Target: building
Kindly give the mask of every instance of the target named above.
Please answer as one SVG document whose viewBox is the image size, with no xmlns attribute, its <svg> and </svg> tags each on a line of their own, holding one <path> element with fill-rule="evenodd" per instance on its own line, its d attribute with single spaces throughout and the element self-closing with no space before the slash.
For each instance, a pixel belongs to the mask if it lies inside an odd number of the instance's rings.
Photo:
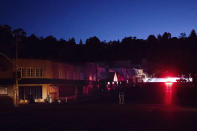
<svg viewBox="0 0 197 131">
<path fill-rule="evenodd" d="M 54 61 L 37 59 L 17 59 L 17 63 L 15 59 L 11 60 L 7 58 L 1 56 L 0 59 L 0 95 L 4 95 L 9 96 L 19 103 L 27 103 L 32 100 L 36 102 L 49 102 L 62 101 L 75 100 L 81 96 L 85 96 L 90 95 L 98 89 L 105 86 L 106 82 L 110 82 L 114 81 L 114 77 L 116 82 L 127 81 L 132 81 L 133 77 L 138 78 L 144 75 L 142 69 L 138 70 L 129 66 L 123 67 L 124 64 L 120 66 L 117 63 L 109 65 L 105 63 L 82 63 L 78 64 L 58 62 Z M 101 82 L 105 82 L 101 84 Z"/>
<path fill-rule="evenodd" d="M 78 96 L 85 95 L 89 95 L 93 87 L 96 80 L 96 74 L 95 64 L 93 63 L 79 64 L 81 65 L 73 64 L 63 63 L 46 60 L 30 59 L 17 59 L 17 74 L 18 78 L 16 81 L 14 73 L 16 69 L 15 68 L 15 60 L 9 61 L 1 57 L 3 63 L 1 63 L 0 78 L 0 95 L 7 95 L 14 98 L 14 95 L 17 94 L 17 99 L 19 103 L 27 103 L 32 98 L 37 102 L 44 102 L 46 101 L 53 102 L 57 100 L 67 101 L 70 99 L 77 99 Z M 19 87 L 15 93 L 16 86 Z"/>
<path fill-rule="evenodd" d="M 136 65 L 132 65 L 130 61 L 114 61 L 108 64 L 100 64 L 102 65 L 98 67 L 100 68 L 103 67 L 103 68 L 99 70 L 98 74 L 99 78 L 97 79 L 112 81 L 114 77 L 115 73 L 117 76 L 117 81 L 121 82 L 131 82 L 136 83 L 143 82 L 143 80 L 147 75 L 148 74 L 144 73 L 143 69 L 138 67 L 137 69 Z"/>
</svg>

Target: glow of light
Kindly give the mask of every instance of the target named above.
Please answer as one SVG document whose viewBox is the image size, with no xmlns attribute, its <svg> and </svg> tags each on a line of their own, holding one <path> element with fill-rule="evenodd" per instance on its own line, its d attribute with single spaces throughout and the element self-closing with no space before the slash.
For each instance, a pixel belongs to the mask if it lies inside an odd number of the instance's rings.
<svg viewBox="0 0 197 131">
<path fill-rule="evenodd" d="M 118 82 L 118 78 L 117 77 L 116 72 L 115 72 L 113 80 L 114 82 Z"/>
<path fill-rule="evenodd" d="M 164 79 L 166 80 L 164 81 L 172 83 L 173 82 L 177 82 L 177 79 L 179 78 L 174 77 L 176 78 L 172 77 L 169 77 Z"/>
<path fill-rule="evenodd" d="M 110 82 L 108 82 L 108 85 L 110 85 Z"/>
<path fill-rule="evenodd" d="M 112 90 L 110 89 L 112 88 L 107 88 L 108 91 Z"/>
<path fill-rule="evenodd" d="M 93 80 L 93 79 L 91 75 L 89 77 L 90 82 L 91 81 Z"/>
<path fill-rule="evenodd" d="M 172 84 L 174 83 L 168 82 L 165 83 L 166 87 L 164 89 L 165 96 L 164 97 L 164 103 L 167 105 L 171 105 L 172 104 L 173 94 L 173 89 Z"/>
<path fill-rule="evenodd" d="M 172 86 L 173 83 L 171 82 L 167 82 L 164 84 L 168 87 Z"/>
<path fill-rule="evenodd" d="M 181 80 L 186 80 L 186 82 L 191 82 L 194 80 L 191 78 L 187 79 L 189 78 L 175 77 L 161 78 L 147 78 L 149 77 L 145 78 L 144 77 L 143 82 L 177 82 L 177 80 L 183 79 Z"/>
</svg>

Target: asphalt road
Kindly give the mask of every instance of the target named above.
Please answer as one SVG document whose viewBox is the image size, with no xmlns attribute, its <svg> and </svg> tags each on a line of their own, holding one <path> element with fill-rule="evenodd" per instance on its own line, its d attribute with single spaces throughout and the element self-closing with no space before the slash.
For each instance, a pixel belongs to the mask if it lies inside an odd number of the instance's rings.
<svg viewBox="0 0 197 131">
<path fill-rule="evenodd" d="M 107 130 L 109 131 L 114 130 L 129 131 L 148 131 L 146 130 L 156 131 L 173 130 L 186 131 L 197 130 L 197 107 L 182 107 L 173 105 L 169 105 L 147 104 L 125 104 L 121 105 L 117 104 L 78 104 L 56 105 L 32 105 L 24 105 L 17 108 L 12 108 L 5 110 L 1 110 L 0 115 L 0 130 L 36 130 L 48 131 L 52 130 L 59 131 L 57 130 L 72 131 L 86 131 L 90 130 L 97 131 Z"/>
</svg>

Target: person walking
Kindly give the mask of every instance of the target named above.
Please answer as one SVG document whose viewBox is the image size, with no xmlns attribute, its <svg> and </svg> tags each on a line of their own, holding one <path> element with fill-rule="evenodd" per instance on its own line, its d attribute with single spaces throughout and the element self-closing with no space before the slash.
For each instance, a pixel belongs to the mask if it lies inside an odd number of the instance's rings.
<svg viewBox="0 0 197 131">
<path fill-rule="evenodd" d="M 124 92 L 124 87 L 120 87 L 119 92 L 119 104 L 124 104 L 125 103 L 124 100 L 125 95 Z"/>
</svg>

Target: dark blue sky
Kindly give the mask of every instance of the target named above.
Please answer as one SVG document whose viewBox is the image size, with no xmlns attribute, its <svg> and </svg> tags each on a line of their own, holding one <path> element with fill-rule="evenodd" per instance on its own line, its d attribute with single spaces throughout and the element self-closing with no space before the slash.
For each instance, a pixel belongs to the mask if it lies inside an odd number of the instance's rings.
<svg viewBox="0 0 197 131">
<path fill-rule="evenodd" d="M 101 40 L 120 40 L 127 36 L 135 36 L 138 38 L 146 39 L 148 35 L 153 34 L 158 35 L 159 33 L 168 32 L 172 33 L 172 36 L 179 36 L 180 32 L 184 32 L 188 35 L 192 29 L 197 29 L 197 2 L 193 0 L 122 0 L 0 0 L 0 24 L 7 24 L 14 28 L 23 28 L 27 33 L 29 35 L 33 33 L 40 37 L 40 36 L 44 36 L 52 35 L 58 38 L 62 38 L 67 40 L 73 36 L 78 42 L 80 38 L 85 42 L 86 39 L 92 36 L 97 36 Z"/>
</svg>

